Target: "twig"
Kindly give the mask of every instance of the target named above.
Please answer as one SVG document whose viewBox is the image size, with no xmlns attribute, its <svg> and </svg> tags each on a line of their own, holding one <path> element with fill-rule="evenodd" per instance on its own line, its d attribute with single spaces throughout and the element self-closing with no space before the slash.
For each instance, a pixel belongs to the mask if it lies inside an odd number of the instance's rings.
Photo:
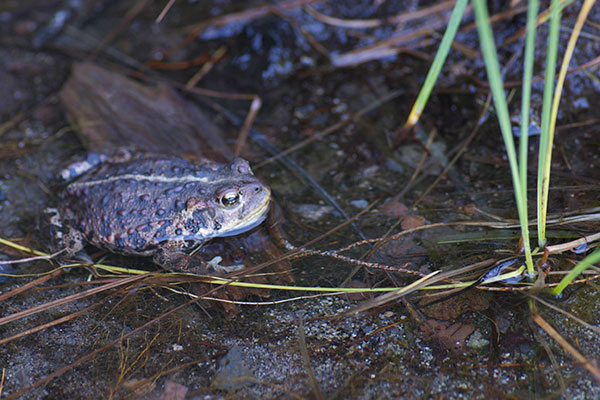
<svg viewBox="0 0 600 400">
<path fill-rule="evenodd" d="M 0 137 L 1 137 L 9 130 L 13 127 L 19 122 L 24 119 L 25 115 L 25 113 L 23 112 L 19 112 L 13 117 L 9 120 L 5 122 L 0 125 Z"/>
<path fill-rule="evenodd" d="M 262 104 L 262 100 L 259 96 L 255 96 L 252 101 L 250 106 L 249 111 L 245 118 L 236 142 L 235 148 L 234 152 L 235 156 L 239 156 L 247 140 L 248 135 L 254 121 L 260 109 Z"/>
<path fill-rule="evenodd" d="M 63 249 L 59 251 L 49 255 L 42 255 L 24 258 L 11 260 L 0 261 L 0 265 L 9 265 L 13 264 L 29 262 L 39 260 L 46 260 L 54 258 L 62 253 L 66 251 L 66 249 Z M 4 275 L 5 274 L 0 274 L 0 276 Z"/>
<path fill-rule="evenodd" d="M 300 351 L 305 368 L 309 377 L 310 384 L 312 388 L 313 393 L 318 400 L 324 400 L 325 398 L 324 394 L 321 389 L 316 378 L 314 371 L 310 363 L 310 358 L 307 347 L 303 321 L 303 319 L 300 315 L 298 322 L 298 331 L 299 339 Z"/>
<path fill-rule="evenodd" d="M 34 287 L 44 283 L 58 276 L 63 273 L 63 269 L 57 269 L 51 273 L 28 283 L 18 287 L 6 293 L 0 295 L 0 302 L 3 302 L 9 298 L 15 296 L 24 292 Z"/>
<path fill-rule="evenodd" d="M 0 326 L 4 325 L 8 323 L 55 307 L 99 293 L 104 291 L 131 283 L 143 279 L 149 275 L 138 275 L 122 279 L 99 287 L 93 288 L 83 292 L 71 295 L 37 306 L 0 318 Z"/>
<path fill-rule="evenodd" d="M 597 366 L 593 362 L 589 360 L 567 341 L 547 322 L 537 313 L 533 313 L 532 316 L 533 320 L 551 337 L 558 343 L 560 344 L 564 351 L 571 355 L 575 360 L 583 365 L 594 377 L 599 384 L 600 382 L 600 371 Z"/>
<path fill-rule="evenodd" d="M 12 341 L 57 325 L 58 325 L 76 318 L 88 312 L 102 304 L 107 301 L 110 297 L 106 297 L 98 302 L 79 311 L 70 314 L 52 321 L 18 333 L 14 335 L 7 338 L 0 339 L 0 345 L 3 345 Z"/>
<path fill-rule="evenodd" d="M 584 321 L 573 314 L 562 309 L 544 300 L 537 296 L 527 294 L 536 301 L 555 311 L 556 311 L 577 322 L 584 326 L 586 328 L 596 332 L 596 333 L 600 334 L 600 327 L 595 326 Z"/>
<path fill-rule="evenodd" d="M 156 18 L 155 23 L 159 24 L 163 19 L 166 15 L 172 6 L 174 4 L 175 0 L 169 0 L 168 2 L 162 10 L 158 17 Z"/>
<path fill-rule="evenodd" d="M 317 20 L 326 24 L 333 26 L 344 28 L 358 29 L 373 28 L 390 24 L 395 25 L 412 21 L 430 16 L 432 14 L 444 11 L 452 8 L 455 3 L 455 0 L 450 0 L 414 11 L 410 11 L 395 15 L 390 17 L 378 19 L 362 19 L 358 20 L 342 19 L 328 16 L 317 11 L 309 5 L 305 5 L 304 9 Z"/>
<path fill-rule="evenodd" d="M 213 66 L 223 58 L 227 50 L 226 46 L 220 46 L 210 57 L 198 71 L 190 78 L 186 84 L 186 88 L 191 88 L 197 85 L 197 84 L 213 67 Z"/>
<path fill-rule="evenodd" d="M 560 253 L 566 251 L 571 250 L 585 244 L 590 243 L 596 240 L 600 239 L 600 233 L 595 233 L 597 234 L 588 235 L 576 240 L 564 243 L 551 246 L 546 246 L 545 250 L 547 250 L 549 254 L 553 254 Z"/>
</svg>

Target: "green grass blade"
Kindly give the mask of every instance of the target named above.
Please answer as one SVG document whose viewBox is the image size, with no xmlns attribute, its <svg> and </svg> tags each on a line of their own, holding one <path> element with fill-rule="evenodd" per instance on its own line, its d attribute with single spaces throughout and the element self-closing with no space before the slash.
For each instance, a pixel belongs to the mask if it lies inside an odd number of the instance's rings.
<svg viewBox="0 0 600 400">
<path fill-rule="evenodd" d="M 521 124 L 519 146 L 519 171 L 523 205 L 526 214 L 527 212 L 527 177 L 528 155 L 528 138 L 529 116 L 533 72 L 535 49 L 536 24 L 539 7 L 539 0 L 529 0 L 528 5 L 526 42 L 524 56 L 524 65 L 522 91 L 521 118 Z M 531 253 L 529 229 L 528 223 L 521 226 L 522 232 L 524 251 L 526 255 L 531 259 Z M 529 264 L 533 269 L 533 260 L 527 259 L 528 273 L 533 272 L 529 268 Z"/>
<path fill-rule="evenodd" d="M 496 112 L 502 135 L 505 145 L 510 167 L 520 224 L 523 233 L 523 228 L 528 224 L 525 194 L 521 185 L 516 153 L 508 110 L 495 45 L 491 28 L 486 3 L 482 0 L 474 0 L 473 4 L 481 48 L 485 63 L 488 79 L 494 100 Z M 531 278 L 535 272 L 530 249 L 526 253 L 527 273 Z"/>
<path fill-rule="evenodd" d="M 529 122 L 530 103 L 532 83 L 535 49 L 536 26 L 539 4 L 539 0 L 529 0 L 528 4 L 527 19 L 527 27 L 526 42 L 524 54 L 524 63 L 522 92 L 521 115 L 521 124 L 519 146 L 519 157 L 520 179 L 523 193 L 526 193 L 527 187 L 528 132 Z"/>
<path fill-rule="evenodd" d="M 469 0 L 458 0 L 455 5 L 451 16 L 431 66 L 429 70 L 423 85 L 411 110 L 403 129 L 411 129 L 418 121 L 423 111 L 444 64 L 461 21 L 466 7 Z"/>
<path fill-rule="evenodd" d="M 592 265 L 596 263 L 600 262 L 600 247 L 586 257 L 574 268 L 562 279 L 558 286 L 555 287 L 552 292 L 555 296 L 561 294 L 564 289 L 578 276 L 585 270 Z"/>
<path fill-rule="evenodd" d="M 560 0 L 552 0 L 551 7 L 552 6 L 546 57 L 545 79 L 544 88 L 539 152 L 538 171 L 537 196 L 538 238 L 538 246 L 543 247 L 546 243 L 546 237 L 545 230 L 547 211 L 547 207 L 548 195 L 544 191 L 544 187 L 548 188 L 550 176 L 543 171 L 549 170 L 550 164 L 546 169 L 546 162 L 552 151 L 552 145 L 549 132 L 553 90 L 554 90 L 554 78 L 556 69 L 556 65 L 561 13 Z"/>
</svg>

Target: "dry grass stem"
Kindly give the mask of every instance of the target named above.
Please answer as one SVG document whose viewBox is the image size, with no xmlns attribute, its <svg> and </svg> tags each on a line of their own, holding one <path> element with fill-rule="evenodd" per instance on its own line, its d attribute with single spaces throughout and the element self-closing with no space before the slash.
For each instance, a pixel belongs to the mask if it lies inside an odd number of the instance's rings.
<svg viewBox="0 0 600 400">
<path fill-rule="evenodd" d="M 364 19 L 356 20 L 342 19 L 328 16 L 317 11 L 309 5 L 305 5 L 304 9 L 317 20 L 325 24 L 341 28 L 358 29 L 375 28 L 384 25 L 395 25 L 409 22 L 418 19 L 425 18 L 437 13 L 452 9 L 455 3 L 455 0 L 450 0 L 417 10 L 404 13 L 381 19 Z"/>
<path fill-rule="evenodd" d="M 101 286 L 68 296 L 33 307 L 23 311 L 17 312 L 7 316 L 0 318 L 0 326 L 4 325 L 10 322 L 56 307 L 87 297 L 115 288 L 129 284 L 141 280 L 147 276 L 142 275 L 137 275 L 115 281 Z"/>
<path fill-rule="evenodd" d="M 539 326 L 553 339 L 560 344 L 564 351 L 573 358 L 591 373 L 600 385 L 600 371 L 594 361 L 589 360 L 565 339 L 547 322 L 537 313 L 533 313 L 532 317 L 535 323 Z"/>
<path fill-rule="evenodd" d="M 572 250 L 583 245 L 590 244 L 596 240 L 600 240 L 600 233 L 595 233 L 597 234 L 587 235 L 582 237 L 582 238 L 572 241 L 551 246 L 546 246 L 544 250 L 547 250 L 549 254 L 555 254 L 564 252 L 570 250 Z"/>
<path fill-rule="evenodd" d="M 595 326 L 588 323 L 579 318 L 573 314 L 562 309 L 534 295 L 528 295 L 533 299 L 538 302 L 553 310 L 558 312 L 577 322 L 586 328 L 591 330 L 599 334 L 600 334 L 600 327 Z"/>
</svg>

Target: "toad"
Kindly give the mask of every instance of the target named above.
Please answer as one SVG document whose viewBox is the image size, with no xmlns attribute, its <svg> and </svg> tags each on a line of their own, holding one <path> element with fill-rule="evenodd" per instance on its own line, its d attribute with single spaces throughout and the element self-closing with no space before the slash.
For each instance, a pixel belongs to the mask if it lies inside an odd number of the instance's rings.
<svg viewBox="0 0 600 400">
<path fill-rule="evenodd" d="M 237 235 L 256 227 L 267 217 L 270 200 L 270 189 L 254 176 L 247 161 L 237 158 L 225 165 L 209 162 L 199 165 L 173 156 L 145 153 L 137 153 L 123 150 L 113 156 L 88 158 L 94 162 L 79 163 L 64 171 L 62 176 L 77 175 L 59 195 L 58 207 L 45 209 L 40 226 L 42 233 L 47 239 L 52 250 L 64 250 L 67 256 L 72 256 L 82 251 L 86 243 L 117 253 L 128 255 L 152 256 L 155 263 L 168 270 L 206 274 L 221 274 L 229 272 L 235 268 L 204 261 L 191 256 L 189 252 L 212 238 Z"/>
</svg>

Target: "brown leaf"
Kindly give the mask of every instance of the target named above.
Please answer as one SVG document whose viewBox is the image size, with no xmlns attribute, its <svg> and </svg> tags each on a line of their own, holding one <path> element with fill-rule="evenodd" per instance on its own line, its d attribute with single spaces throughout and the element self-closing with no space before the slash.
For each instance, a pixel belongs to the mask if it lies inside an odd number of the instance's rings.
<svg viewBox="0 0 600 400">
<path fill-rule="evenodd" d="M 468 323 L 456 322 L 452 323 L 448 321 L 443 321 L 429 320 L 424 322 L 427 326 L 423 330 L 430 335 L 432 335 L 431 338 L 436 340 L 445 348 L 452 351 L 461 351 L 465 346 L 467 337 L 475 331 L 475 326 Z"/>
<path fill-rule="evenodd" d="M 416 215 L 407 215 L 403 220 L 401 224 L 402 229 L 406 230 L 416 228 L 425 225 L 426 221 L 424 217 Z"/>
</svg>

